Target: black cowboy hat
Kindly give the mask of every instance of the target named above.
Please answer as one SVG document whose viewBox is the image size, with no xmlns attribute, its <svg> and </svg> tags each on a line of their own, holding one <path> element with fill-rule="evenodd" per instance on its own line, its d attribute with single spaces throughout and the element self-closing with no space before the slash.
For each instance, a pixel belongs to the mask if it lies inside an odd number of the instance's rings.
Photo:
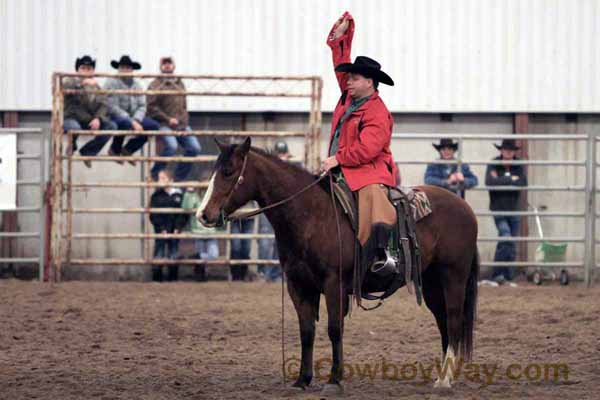
<svg viewBox="0 0 600 400">
<path fill-rule="evenodd" d="M 122 55 L 119 61 L 112 60 L 111 62 L 111 66 L 116 69 L 117 69 L 122 65 L 126 65 L 131 66 L 132 70 L 137 70 L 141 69 L 141 64 L 132 60 L 128 55 Z"/>
<path fill-rule="evenodd" d="M 83 65 L 88 65 L 95 69 L 96 64 L 96 60 L 91 58 L 91 56 L 87 55 L 85 55 L 80 58 L 76 58 L 75 67 L 76 72 L 80 66 Z"/>
<path fill-rule="evenodd" d="M 516 141 L 513 139 L 505 139 L 501 142 L 501 146 L 494 143 L 494 146 L 499 150 L 503 149 L 512 150 L 518 150 L 521 148 L 520 147 L 516 145 Z"/>
<path fill-rule="evenodd" d="M 439 144 L 433 143 L 432 144 L 434 148 L 438 151 L 439 151 L 443 148 L 450 148 L 456 151 L 458 148 L 458 142 L 454 142 L 452 139 L 448 138 L 444 138 L 440 140 Z"/>
<path fill-rule="evenodd" d="M 367 78 L 373 79 L 379 82 L 387 85 L 394 86 L 394 83 L 391 77 L 381 70 L 381 66 L 377 61 L 365 56 L 356 56 L 354 63 L 345 63 L 338 65 L 334 70 L 338 72 L 343 72 L 356 73 L 362 75 Z"/>
</svg>

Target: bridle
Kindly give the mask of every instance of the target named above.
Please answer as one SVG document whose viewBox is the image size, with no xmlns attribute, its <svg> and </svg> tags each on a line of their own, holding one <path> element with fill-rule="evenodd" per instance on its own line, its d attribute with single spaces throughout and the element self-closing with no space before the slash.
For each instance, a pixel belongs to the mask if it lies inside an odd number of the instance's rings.
<svg viewBox="0 0 600 400">
<path fill-rule="evenodd" d="M 245 219 L 260 214 L 289 202 L 316 185 L 328 176 L 328 172 L 321 173 L 317 179 L 297 192 L 284 199 L 264 207 L 251 211 L 243 213 L 239 213 L 232 215 L 227 215 L 224 210 L 226 206 L 237 189 L 242 185 L 245 180 L 244 176 L 247 165 L 248 153 L 245 155 L 240 173 L 234 185 L 223 203 L 223 205 L 220 210 L 219 220 L 216 225 L 222 226 L 225 221 L 236 221 Z"/>
</svg>

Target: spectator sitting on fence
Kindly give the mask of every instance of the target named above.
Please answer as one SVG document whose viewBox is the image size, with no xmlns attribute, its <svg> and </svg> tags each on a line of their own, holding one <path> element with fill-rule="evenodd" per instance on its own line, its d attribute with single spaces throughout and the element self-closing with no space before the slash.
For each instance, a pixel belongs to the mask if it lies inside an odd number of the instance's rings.
<svg viewBox="0 0 600 400">
<path fill-rule="evenodd" d="M 258 255 L 259 259 L 268 260 L 274 260 L 278 259 L 277 247 L 274 239 L 265 239 L 258 239 Z M 273 265 L 266 264 L 258 266 L 258 271 L 264 278 L 268 282 L 279 282 L 282 278 L 281 266 Z M 287 143 L 283 140 L 278 140 L 274 146 L 274 153 L 280 158 L 284 160 L 289 160 L 291 157 Z M 265 214 L 264 213 L 260 215 L 259 222 L 259 234 L 273 234 L 273 229 Z"/>
<path fill-rule="evenodd" d="M 76 59 L 75 68 L 80 77 L 64 79 L 64 89 L 70 89 L 83 90 L 85 93 L 69 94 L 65 95 L 64 118 L 63 125 L 64 131 L 88 129 L 97 130 L 116 130 L 116 125 L 110 119 L 108 115 L 108 109 L 105 96 L 94 93 L 94 92 L 101 89 L 94 76 L 96 60 L 85 54 L 83 57 Z M 80 149 L 81 156 L 93 156 L 97 155 L 105 144 L 110 140 L 110 136 L 102 135 L 94 137 Z M 72 142 L 72 148 L 68 150 L 71 155 L 77 150 L 77 135 L 73 135 Z M 88 168 L 91 167 L 91 161 L 83 161 Z"/>
<path fill-rule="evenodd" d="M 199 238 L 194 240 L 194 246 L 196 254 L 194 258 L 198 258 L 202 260 L 216 260 L 219 256 L 219 251 L 218 240 L 213 238 L 203 239 Z M 198 210 L 205 191 L 198 193 L 194 187 L 189 187 L 183 196 L 182 208 L 187 209 Z M 187 215 L 189 223 L 189 229 L 191 233 L 198 234 L 208 234 L 215 233 L 217 229 L 204 227 L 195 217 L 195 213 Z M 207 281 L 206 269 L 206 265 L 201 262 L 195 266 L 195 271 L 196 281 Z"/>
<path fill-rule="evenodd" d="M 461 163 L 459 172 L 457 164 L 434 163 L 429 163 L 426 169 L 424 181 L 425 184 L 439 186 L 461 195 L 464 199 L 464 191 L 478 185 L 478 179 L 471 171 L 469 165 L 465 163 Z M 432 143 L 433 147 L 439 152 L 441 160 L 454 160 L 455 154 L 458 148 L 458 143 L 449 138 L 445 138 L 440 140 L 439 144 Z"/>
<path fill-rule="evenodd" d="M 159 123 L 146 115 L 146 99 L 144 95 L 126 94 L 109 94 L 108 100 L 110 115 L 113 120 L 117 125 L 119 130 L 133 130 L 137 132 L 141 132 L 145 130 L 159 130 Z M 143 90 L 142 86 L 132 75 L 134 70 L 138 70 L 142 67 L 138 62 L 132 61 L 129 56 L 123 55 L 119 61 L 111 60 L 111 66 L 116 69 L 121 74 L 127 74 L 128 76 L 107 79 L 105 85 L 105 89 L 110 90 Z M 109 155 L 114 156 L 130 156 L 140 149 L 141 149 L 147 140 L 147 136 L 142 134 L 130 139 L 127 144 L 123 147 L 125 136 L 115 136 L 109 150 Z M 133 165 L 136 164 L 132 161 L 128 161 Z"/>
<path fill-rule="evenodd" d="M 183 130 L 191 131 L 187 106 L 186 95 L 148 95 L 148 114 L 160 122 L 160 131 Z M 162 143 L 162 148 L 159 153 L 160 156 L 175 156 L 179 142 L 183 150 L 184 157 L 194 157 L 200 154 L 201 148 L 196 136 L 159 136 Z M 150 83 L 148 90 L 171 90 L 185 92 L 185 86 L 181 79 L 170 76 L 175 72 L 175 64 L 172 57 L 162 57 L 160 61 L 160 71 L 164 76 L 157 78 Z M 175 181 L 185 181 L 193 165 L 188 162 L 179 162 L 175 171 Z M 156 162 L 151 170 L 152 178 L 156 180 L 158 172 L 166 167 L 167 162 Z"/>
<path fill-rule="evenodd" d="M 485 180 L 486 186 L 527 186 L 527 178 L 521 165 L 507 164 L 502 161 L 520 160 L 515 155 L 519 148 L 514 139 L 507 139 L 502 141 L 500 146 L 493 144 L 502 153 L 493 160 L 499 160 L 499 164 L 488 165 Z M 518 211 L 521 191 L 517 190 L 489 190 L 490 210 L 503 212 L 512 211 Z M 500 237 L 519 236 L 520 217 L 515 215 L 495 215 L 494 221 L 498 231 Z M 516 258 L 516 245 L 514 241 L 499 241 L 497 245 L 493 262 L 513 262 Z M 510 267 L 493 267 L 492 279 L 499 283 L 512 280 L 514 276 L 514 269 Z"/>
<path fill-rule="evenodd" d="M 182 194 L 180 189 L 169 186 L 172 182 L 172 178 L 167 170 L 163 170 L 159 172 L 158 182 L 165 186 L 159 188 L 151 195 L 150 208 L 180 208 L 182 203 Z M 150 220 L 154 228 L 155 234 L 176 234 L 180 232 L 187 222 L 187 215 L 179 213 L 150 213 Z M 168 259 L 173 260 L 177 258 L 179 240 L 171 238 L 155 239 L 154 256 L 155 259 Z M 177 280 L 178 272 L 178 266 L 167 264 L 168 272 L 168 280 L 173 281 Z M 162 281 L 162 266 L 153 264 L 152 268 L 154 281 Z"/>
</svg>

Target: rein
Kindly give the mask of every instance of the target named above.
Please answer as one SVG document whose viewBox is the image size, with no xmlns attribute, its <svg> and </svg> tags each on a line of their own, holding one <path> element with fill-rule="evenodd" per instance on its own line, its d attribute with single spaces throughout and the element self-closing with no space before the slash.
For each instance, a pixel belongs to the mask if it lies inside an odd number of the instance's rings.
<svg viewBox="0 0 600 400">
<path fill-rule="evenodd" d="M 224 219 L 230 221 L 237 221 L 261 214 L 269 210 L 285 204 L 291 201 L 305 192 L 318 184 L 329 175 L 324 171 L 315 181 L 288 197 L 284 199 L 264 207 L 249 212 L 239 213 L 229 216 L 224 216 Z M 235 191 L 244 181 L 244 174 L 247 163 L 247 154 L 244 159 L 243 166 L 237 181 L 224 203 L 227 204 Z"/>
</svg>

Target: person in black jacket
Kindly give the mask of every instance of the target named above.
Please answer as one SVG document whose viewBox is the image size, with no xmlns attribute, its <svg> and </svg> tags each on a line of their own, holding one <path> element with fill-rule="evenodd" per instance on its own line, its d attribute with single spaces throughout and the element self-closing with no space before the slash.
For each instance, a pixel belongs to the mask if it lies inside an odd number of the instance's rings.
<svg viewBox="0 0 600 400">
<path fill-rule="evenodd" d="M 158 177 L 158 182 L 165 186 L 156 190 L 151 197 L 150 208 L 180 208 L 182 201 L 182 194 L 181 190 L 169 186 L 172 182 L 172 178 L 167 170 L 160 170 Z M 180 233 L 187 221 L 187 214 L 151 213 L 150 220 L 154 228 L 155 233 L 159 234 Z M 163 259 L 176 259 L 178 251 L 179 239 L 165 238 L 165 239 L 155 239 L 154 258 Z M 178 265 L 168 265 L 168 280 L 171 281 L 177 280 L 178 270 Z M 153 264 L 153 281 L 162 281 L 162 266 Z"/>
<path fill-rule="evenodd" d="M 519 160 L 515 155 L 519 148 L 514 139 L 507 139 L 502 141 L 500 146 L 494 144 L 501 154 L 493 160 L 499 160 L 499 164 L 491 164 L 487 167 L 485 180 L 486 186 L 527 186 L 527 178 L 521 165 L 508 164 L 501 161 Z M 520 190 L 490 190 L 490 211 L 519 211 Z M 500 236 L 519 236 L 519 229 L 520 217 L 513 215 L 495 215 L 494 220 Z M 500 262 L 511 262 L 516 260 L 516 243 L 512 241 L 502 241 L 497 243 L 494 260 Z M 515 270 L 510 267 L 494 267 L 492 277 L 495 281 L 513 280 Z"/>
</svg>

